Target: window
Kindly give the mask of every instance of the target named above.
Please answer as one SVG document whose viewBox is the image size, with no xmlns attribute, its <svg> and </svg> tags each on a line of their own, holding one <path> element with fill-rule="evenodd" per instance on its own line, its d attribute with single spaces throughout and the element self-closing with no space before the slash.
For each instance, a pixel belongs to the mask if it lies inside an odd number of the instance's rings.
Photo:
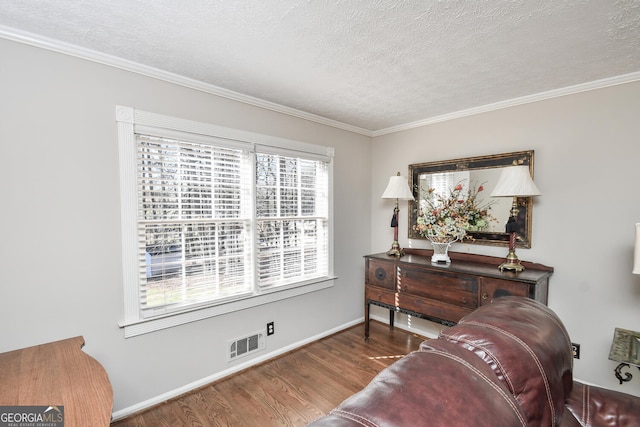
<svg viewBox="0 0 640 427">
<path fill-rule="evenodd" d="M 469 187 L 470 171 L 457 171 L 459 172 L 447 173 L 435 173 L 431 174 L 425 188 L 433 189 L 433 195 L 444 198 L 448 198 L 451 192 L 457 184 L 461 184 L 463 187 L 463 192 L 467 192 Z M 426 200 L 421 200 L 420 208 L 424 210 L 427 208 L 427 204 Z"/>
<path fill-rule="evenodd" d="M 262 153 L 258 153 L 256 164 L 256 200 L 258 247 L 258 282 L 260 286 L 276 286 L 291 283 L 303 279 L 328 275 L 327 252 L 328 237 L 327 186 L 327 163 L 318 161 Z"/>
<path fill-rule="evenodd" d="M 127 107 L 117 107 L 121 177 L 123 261 L 125 304 L 125 336 L 132 336 L 332 286 L 331 195 L 332 148 L 285 140 L 137 111 Z"/>
<path fill-rule="evenodd" d="M 251 177 L 249 151 L 137 134 L 138 242 L 140 289 L 140 307 L 144 318 L 190 306 L 244 295 L 252 291 L 251 244 Z"/>
</svg>

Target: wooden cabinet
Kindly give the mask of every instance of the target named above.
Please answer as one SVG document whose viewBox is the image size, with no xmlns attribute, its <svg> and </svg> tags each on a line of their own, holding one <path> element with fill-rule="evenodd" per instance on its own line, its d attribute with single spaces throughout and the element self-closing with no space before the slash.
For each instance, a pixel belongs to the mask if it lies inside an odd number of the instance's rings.
<svg viewBox="0 0 640 427">
<path fill-rule="evenodd" d="M 549 278 L 553 272 L 553 268 L 541 265 L 524 262 L 525 271 L 518 273 L 512 271 L 502 272 L 497 268 L 504 259 L 493 257 L 450 253 L 452 264 L 431 264 L 431 251 L 405 249 L 408 255 L 398 258 L 381 254 L 369 255 L 365 257 L 365 338 L 369 338 L 369 313 L 371 304 L 390 309 L 390 327 L 393 328 L 394 312 L 401 312 L 441 323 L 447 325 L 452 325 L 481 305 L 488 304 L 498 297 L 512 295 L 528 297 L 547 304 Z"/>
</svg>

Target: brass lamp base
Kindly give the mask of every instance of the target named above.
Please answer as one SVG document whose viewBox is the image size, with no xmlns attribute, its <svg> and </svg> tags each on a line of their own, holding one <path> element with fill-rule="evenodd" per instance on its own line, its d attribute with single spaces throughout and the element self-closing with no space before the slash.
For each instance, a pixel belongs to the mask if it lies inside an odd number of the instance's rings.
<svg viewBox="0 0 640 427">
<path fill-rule="evenodd" d="M 509 240 L 509 251 L 505 262 L 501 264 L 498 268 L 501 271 L 507 270 L 514 271 L 517 273 L 524 270 L 524 266 L 521 265 L 516 253 L 516 248 L 517 234 L 515 231 L 515 226 L 517 218 L 518 210 L 516 201 L 516 197 L 514 197 L 511 213 L 511 216 L 507 224 L 506 231 L 510 233 Z"/>
<path fill-rule="evenodd" d="M 520 261 L 515 253 L 515 250 L 510 250 L 508 254 L 505 262 L 501 264 L 498 268 L 501 272 L 506 270 L 518 272 L 524 271 L 525 267 L 520 264 Z"/>
<path fill-rule="evenodd" d="M 396 198 L 394 213 L 392 218 L 391 225 L 394 229 L 394 240 L 392 244 L 391 249 L 387 251 L 387 255 L 390 256 L 400 257 L 404 255 L 404 251 L 401 248 L 398 241 L 398 220 L 397 222 L 399 210 L 398 203 L 398 199 Z"/>
<path fill-rule="evenodd" d="M 405 255 L 404 251 L 400 246 L 398 242 L 399 241 L 394 241 L 390 250 L 385 253 L 389 256 L 392 256 L 401 257 Z"/>
</svg>

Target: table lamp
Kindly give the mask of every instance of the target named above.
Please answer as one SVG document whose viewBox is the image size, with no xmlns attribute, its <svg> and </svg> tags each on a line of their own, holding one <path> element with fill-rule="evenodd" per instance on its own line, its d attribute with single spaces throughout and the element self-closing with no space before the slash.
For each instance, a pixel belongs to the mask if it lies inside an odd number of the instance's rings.
<svg viewBox="0 0 640 427">
<path fill-rule="evenodd" d="M 395 199 L 395 206 L 393 215 L 390 226 L 394 228 L 394 240 L 391 248 L 387 253 L 387 255 L 400 257 L 404 255 L 404 251 L 400 247 L 398 240 L 398 215 L 399 211 L 398 200 L 414 200 L 413 195 L 408 185 L 407 178 L 401 176 L 399 171 L 396 176 L 390 177 L 389 182 L 381 197 L 383 199 Z"/>
<path fill-rule="evenodd" d="M 524 266 L 521 265 L 515 251 L 517 235 L 518 207 L 517 197 L 528 197 L 537 196 L 541 194 L 532 179 L 530 174 L 528 165 L 517 165 L 504 168 L 496 186 L 491 194 L 491 197 L 512 197 L 513 201 L 510 213 L 510 217 L 506 225 L 506 232 L 509 233 L 509 252 L 505 262 L 498 267 L 501 271 L 508 270 L 519 272 L 524 271 Z"/>
</svg>

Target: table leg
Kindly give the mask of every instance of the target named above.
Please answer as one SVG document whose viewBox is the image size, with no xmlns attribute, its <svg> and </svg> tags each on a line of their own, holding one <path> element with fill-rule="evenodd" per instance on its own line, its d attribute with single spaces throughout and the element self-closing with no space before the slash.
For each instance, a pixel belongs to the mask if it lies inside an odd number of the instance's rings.
<svg viewBox="0 0 640 427">
<path fill-rule="evenodd" d="M 370 304 L 368 300 L 365 304 L 365 336 L 364 338 L 368 343 L 369 339 L 369 322 Z"/>
</svg>

